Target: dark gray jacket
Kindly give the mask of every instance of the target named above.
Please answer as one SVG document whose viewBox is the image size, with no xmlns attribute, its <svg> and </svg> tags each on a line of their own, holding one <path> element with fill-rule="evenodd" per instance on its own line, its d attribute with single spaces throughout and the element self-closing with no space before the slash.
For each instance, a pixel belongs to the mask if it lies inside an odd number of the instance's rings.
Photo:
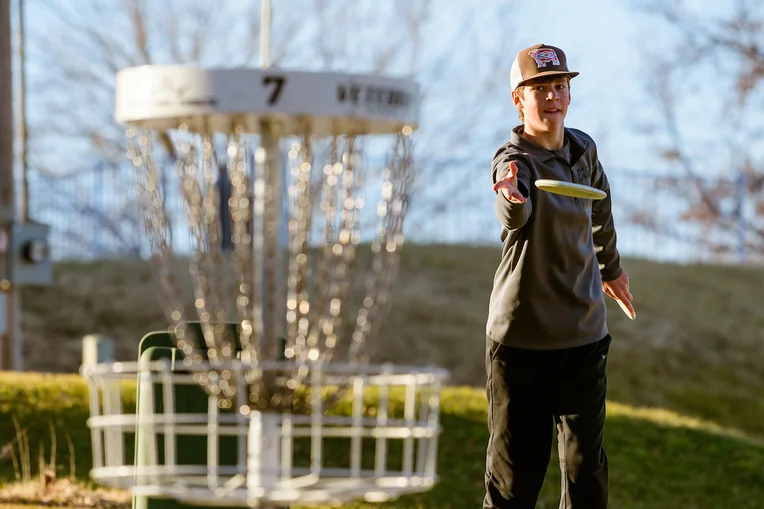
<svg viewBox="0 0 764 509">
<path fill-rule="evenodd" d="M 565 137 L 570 156 L 570 163 L 558 155 L 522 137 L 522 125 L 513 130 L 510 142 L 502 146 L 493 157 L 492 174 L 494 183 L 506 175 L 510 161 L 516 161 L 518 168 L 518 187 L 527 200 L 524 204 L 510 203 L 501 192 L 496 192 L 495 211 L 502 226 L 501 239 L 503 243 L 502 258 L 495 275 L 490 301 L 486 333 L 494 340 L 509 346 L 533 349 L 554 349 L 574 347 L 600 340 L 608 333 L 602 280 L 613 280 L 621 274 L 620 257 L 616 247 L 616 233 L 612 216 L 609 184 L 599 159 L 594 141 L 582 131 L 566 128 Z M 570 181 L 595 187 L 607 193 L 607 198 L 595 201 L 557 195 L 539 190 L 533 183 L 538 179 L 550 179 Z M 595 245 L 602 249 L 595 253 Z"/>
</svg>

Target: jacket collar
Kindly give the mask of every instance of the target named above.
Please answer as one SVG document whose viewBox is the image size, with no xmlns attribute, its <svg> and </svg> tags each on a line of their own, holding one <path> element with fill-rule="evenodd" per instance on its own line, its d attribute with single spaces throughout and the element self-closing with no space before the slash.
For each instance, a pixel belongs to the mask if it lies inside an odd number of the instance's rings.
<svg viewBox="0 0 764 509">
<path fill-rule="evenodd" d="M 522 151 L 533 155 L 539 158 L 543 163 L 555 158 L 555 154 L 551 151 L 523 137 L 522 134 L 524 126 L 521 124 L 513 129 L 511 135 L 511 144 L 517 147 Z M 571 163 L 575 164 L 585 152 L 588 147 L 589 143 L 575 135 L 575 133 L 566 127 L 563 134 L 570 145 Z"/>
</svg>

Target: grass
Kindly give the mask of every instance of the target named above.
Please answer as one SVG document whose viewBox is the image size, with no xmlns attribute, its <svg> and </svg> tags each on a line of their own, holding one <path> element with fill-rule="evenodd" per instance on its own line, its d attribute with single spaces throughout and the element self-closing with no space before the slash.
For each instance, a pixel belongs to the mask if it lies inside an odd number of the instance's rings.
<svg viewBox="0 0 764 509">
<path fill-rule="evenodd" d="M 625 509 L 734 508 L 760 508 L 764 502 L 764 448 L 718 427 L 670 413 L 611 403 L 606 431 L 606 445 L 613 474 L 611 481 L 611 507 Z M 432 492 L 381 505 L 359 503 L 348 507 L 369 509 L 373 507 L 407 509 L 479 507 L 482 496 L 483 451 L 486 437 L 481 395 L 476 392 L 458 390 L 444 396 L 444 427 L 454 431 L 442 440 L 440 470 L 443 480 Z M 559 503 L 559 474 L 554 453 L 537 508 L 557 508 Z M 470 410 L 458 410 L 463 406 L 470 406 Z"/>
<path fill-rule="evenodd" d="M 612 507 L 625 509 L 760 508 L 764 502 L 764 444 L 740 431 L 666 410 L 634 407 L 609 401 L 605 440 L 612 472 L 611 487 Z M 440 441 L 439 464 L 440 482 L 429 492 L 404 497 L 393 502 L 379 504 L 361 503 L 348 504 L 344 508 L 367 509 L 456 509 L 479 506 L 483 491 L 482 483 L 485 445 L 487 440 L 485 399 L 482 390 L 466 387 L 448 387 L 442 395 L 442 424 L 445 429 Z M 68 424 L 77 452 L 78 476 L 85 476 L 89 457 L 89 438 L 84 422 L 76 423 L 86 403 L 84 399 L 63 409 L 60 414 Z M 554 452 L 538 508 L 557 508 L 559 494 L 559 472 Z M 22 426 L 28 429 L 31 443 L 44 440 L 46 425 L 32 411 L 18 416 Z M 42 500 L 38 484 L 38 492 L 28 485 L 25 499 L 19 488 L 0 488 L 0 501 Z M 22 385 L 26 375 L 3 375 L 1 382 L 4 387 Z M 58 377 L 37 380 L 44 386 L 38 392 L 45 393 L 49 384 L 54 384 Z M 77 384 L 75 379 L 63 375 L 61 385 L 71 388 Z M 101 496 L 119 500 L 119 492 Z M 2 412 L 0 423 L 4 423 L 9 414 Z M 74 490 L 83 501 L 82 492 Z M 550 420 L 550 434 L 554 430 Z M 5 480 L 10 480 L 6 469 Z"/>
<path fill-rule="evenodd" d="M 761 444 L 764 438 L 764 311 L 759 298 L 764 284 L 764 269 L 755 267 L 665 264 L 626 258 L 623 263 L 630 276 L 638 317 L 633 323 L 609 300 L 609 328 L 614 338 L 609 363 L 609 412 L 606 438 L 614 474 L 612 508 L 701 507 L 764 507 L 764 462 Z M 444 397 L 453 399 L 451 410 L 444 409 L 445 434 L 440 456 L 443 482 L 430 493 L 401 500 L 394 507 L 472 507 L 479 505 L 486 434 L 482 394 L 484 329 L 491 280 L 501 252 L 496 248 L 446 245 L 405 245 L 391 312 L 382 329 L 381 347 L 374 352 L 371 360 L 411 364 L 436 364 L 451 371 L 453 385 L 477 387 L 450 388 Z M 145 332 L 165 326 L 147 264 L 132 259 L 90 263 L 64 263 L 56 266 L 54 287 L 24 289 L 25 361 L 30 371 L 74 372 L 81 361 L 80 341 L 84 334 L 101 333 L 116 339 L 119 360 L 134 360 L 138 341 Z M 0 437 L 16 436 L 8 412 L 36 412 L 31 421 L 40 431 L 29 443 L 35 459 L 35 441 L 50 435 L 48 420 L 55 421 L 57 431 L 70 433 L 75 444 L 90 439 L 83 426 L 86 414 L 74 409 L 63 422 L 54 408 L 21 405 L 15 395 L 6 400 L 7 385 L 0 380 Z M 57 389 L 79 397 L 78 376 L 51 378 L 50 387 L 39 393 L 38 401 L 57 400 Z M 556 465 L 552 465 L 539 507 L 557 507 Z M 65 438 L 59 435 L 58 463 L 66 465 Z M 77 455 L 76 470 L 81 478 L 89 460 Z M 0 461 L 0 476 L 13 476 L 7 462 Z M 55 355 L 40 355 L 50 350 L 55 344 Z"/>
<path fill-rule="evenodd" d="M 632 323 L 609 298 L 609 326 L 614 339 L 610 361 L 610 396 L 614 400 L 638 406 L 664 407 L 764 436 L 764 351 L 764 308 L 760 302 L 764 279 L 764 268 L 726 266 L 665 264 L 627 258 L 622 264 L 630 274 L 638 319 Z M 485 378 L 483 360 L 485 319 L 492 278 L 500 253 L 496 248 L 449 245 L 408 245 L 404 247 L 392 310 L 383 327 L 379 344 L 385 346 L 372 353 L 372 360 L 409 364 L 434 364 L 450 370 L 454 385 L 483 386 Z M 31 371 L 76 372 L 81 361 L 81 337 L 97 332 L 116 339 L 118 360 L 135 360 L 139 339 L 148 331 L 163 328 L 165 323 L 147 263 L 135 260 L 116 260 L 87 263 L 63 263 L 55 266 L 55 284 L 48 288 L 24 288 L 25 365 Z M 41 355 L 53 346 L 56 355 Z"/>
<path fill-rule="evenodd" d="M 100 487 L 94 488 L 89 483 L 64 479 L 55 482 L 43 487 L 37 482 L 16 483 L 0 488 L 0 500 L 4 501 L 3 509 L 15 508 L 35 509 L 31 506 L 39 505 L 43 507 L 75 507 L 79 508 L 94 507 L 101 509 L 119 509 L 131 507 L 131 498 L 130 493 L 124 490 L 111 489 Z"/>
<path fill-rule="evenodd" d="M 87 389 L 79 375 L 63 375 L 24 373 L 0 373 L 0 447 L 7 451 L 6 457 L 0 463 L 0 480 L 28 483 L 37 480 L 40 472 L 38 458 L 55 455 L 54 477 L 59 478 L 86 477 L 92 461 L 89 448 L 90 433 L 85 423 L 90 414 L 87 405 Z"/>
</svg>

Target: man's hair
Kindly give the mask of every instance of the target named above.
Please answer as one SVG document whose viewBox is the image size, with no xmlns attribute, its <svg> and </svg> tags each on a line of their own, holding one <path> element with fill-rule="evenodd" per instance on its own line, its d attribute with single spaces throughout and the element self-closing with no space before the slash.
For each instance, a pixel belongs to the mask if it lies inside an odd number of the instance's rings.
<svg viewBox="0 0 764 509">
<path fill-rule="evenodd" d="M 514 91 L 515 94 L 522 97 L 525 88 L 533 86 L 535 84 L 543 83 L 547 83 L 554 80 L 558 78 L 558 76 L 550 76 L 548 77 L 540 78 L 532 81 L 523 85 L 519 85 Z M 517 107 L 518 115 L 521 122 L 524 123 L 524 115 L 523 111 L 521 107 Z M 564 76 L 567 80 L 568 86 L 569 91 L 571 87 L 571 78 L 568 76 Z"/>
</svg>

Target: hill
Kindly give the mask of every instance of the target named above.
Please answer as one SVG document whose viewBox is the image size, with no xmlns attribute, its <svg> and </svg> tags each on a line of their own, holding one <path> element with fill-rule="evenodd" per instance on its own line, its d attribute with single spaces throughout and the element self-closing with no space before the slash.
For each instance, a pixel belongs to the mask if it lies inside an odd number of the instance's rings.
<svg viewBox="0 0 764 509">
<path fill-rule="evenodd" d="M 626 258 L 623 265 L 630 274 L 638 319 L 630 322 L 609 299 L 609 325 L 614 339 L 609 371 L 610 398 L 621 403 L 666 408 L 740 429 L 764 437 L 764 348 L 764 308 L 761 304 L 764 269 L 748 267 L 665 264 Z M 375 360 L 411 364 L 435 364 L 452 371 L 452 384 L 482 386 L 484 382 L 483 359 L 485 317 L 493 273 L 501 253 L 495 248 L 451 245 L 405 245 L 392 310 L 384 326 Z M 59 263 L 55 268 L 55 284 L 48 288 L 26 288 L 24 294 L 25 363 L 28 371 L 75 372 L 80 364 L 82 335 L 99 332 L 117 340 L 119 360 L 134 360 L 142 334 L 165 326 L 148 264 L 139 260 L 107 260 L 87 263 Z"/>
</svg>

